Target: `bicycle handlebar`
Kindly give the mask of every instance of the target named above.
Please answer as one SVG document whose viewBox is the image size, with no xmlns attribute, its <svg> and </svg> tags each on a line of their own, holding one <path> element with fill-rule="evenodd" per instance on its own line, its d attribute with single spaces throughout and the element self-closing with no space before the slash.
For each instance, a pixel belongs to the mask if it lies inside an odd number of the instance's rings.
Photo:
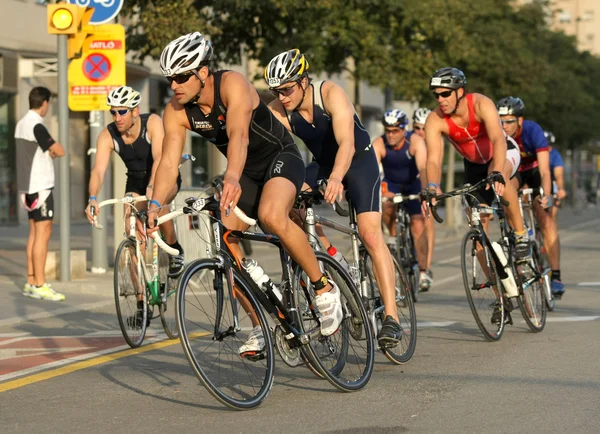
<svg viewBox="0 0 600 434">
<path fill-rule="evenodd" d="M 112 199 L 108 199 L 103 201 L 98 204 L 98 209 L 108 205 L 117 204 L 121 203 L 128 204 L 132 207 L 135 202 L 148 201 L 146 196 L 126 196 L 122 198 Z M 98 224 L 97 220 L 97 216 L 95 213 L 96 207 L 90 207 L 90 212 L 93 217 L 93 221 L 92 226 L 98 229 L 103 229 L 102 225 Z"/>
<path fill-rule="evenodd" d="M 332 205 L 333 208 L 339 216 L 344 217 L 348 217 L 349 215 L 349 210 L 344 208 L 336 199 Z M 317 183 L 319 187 L 319 191 L 323 197 L 324 198 L 325 191 L 327 186 L 327 180 L 323 179 L 319 180 Z"/>
<path fill-rule="evenodd" d="M 386 197 L 382 197 L 382 202 L 391 202 L 395 204 L 397 204 L 401 203 L 405 201 L 415 200 L 419 200 L 421 195 L 417 194 L 405 195 L 398 193 L 394 196 L 390 198 Z"/>
</svg>

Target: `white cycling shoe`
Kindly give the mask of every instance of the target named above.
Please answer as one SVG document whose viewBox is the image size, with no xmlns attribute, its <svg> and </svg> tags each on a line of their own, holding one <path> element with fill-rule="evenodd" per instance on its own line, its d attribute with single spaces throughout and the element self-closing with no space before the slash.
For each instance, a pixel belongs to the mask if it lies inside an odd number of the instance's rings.
<svg viewBox="0 0 600 434">
<path fill-rule="evenodd" d="M 330 279 L 327 281 L 333 286 L 331 290 L 315 297 L 316 306 L 321 314 L 320 323 L 321 334 L 324 336 L 329 336 L 336 332 L 340 325 L 343 319 L 343 312 L 340 297 L 340 291 L 336 284 Z"/>
</svg>

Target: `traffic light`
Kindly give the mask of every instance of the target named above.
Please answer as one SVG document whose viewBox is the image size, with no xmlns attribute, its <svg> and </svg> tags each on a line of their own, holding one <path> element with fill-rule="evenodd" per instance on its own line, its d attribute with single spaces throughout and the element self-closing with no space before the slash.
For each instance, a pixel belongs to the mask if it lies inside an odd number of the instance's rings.
<svg viewBox="0 0 600 434">
<path fill-rule="evenodd" d="M 88 7 L 82 7 L 66 3 L 48 5 L 47 11 L 48 23 L 48 34 L 64 34 L 68 35 L 68 58 L 72 59 L 80 54 L 83 44 L 90 31 L 88 24 L 94 12 L 94 8 Z"/>
<path fill-rule="evenodd" d="M 69 35 L 77 33 L 78 25 L 77 19 L 79 7 L 75 5 L 63 3 L 65 4 L 60 4 L 48 5 L 47 11 L 48 23 L 48 34 L 67 34 Z"/>
</svg>

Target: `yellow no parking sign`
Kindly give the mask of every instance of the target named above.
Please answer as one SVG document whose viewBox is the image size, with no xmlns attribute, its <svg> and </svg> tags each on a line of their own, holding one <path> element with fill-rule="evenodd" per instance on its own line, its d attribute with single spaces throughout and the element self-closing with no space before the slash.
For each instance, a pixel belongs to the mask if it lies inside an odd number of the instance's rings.
<svg viewBox="0 0 600 434">
<path fill-rule="evenodd" d="M 69 94 L 68 102 L 70 110 L 77 111 L 108 110 L 106 103 L 106 96 L 112 89 L 126 85 L 125 35 L 124 26 L 116 24 L 106 24 L 97 26 L 88 26 L 89 35 L 83 45 L 81 57 L 71 61 L 68 72 Z"/>
</svg>

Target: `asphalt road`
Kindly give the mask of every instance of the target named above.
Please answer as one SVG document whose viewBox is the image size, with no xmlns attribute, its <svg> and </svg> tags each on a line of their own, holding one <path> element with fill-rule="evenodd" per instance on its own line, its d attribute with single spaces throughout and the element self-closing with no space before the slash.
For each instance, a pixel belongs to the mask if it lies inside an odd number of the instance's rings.
<svg viewBox="0 0 600 434">
<path fill-rule="evenodd" d="M 600 338 L 600 211 L 589 209 L 576 214 L 566 211 L 561 218 L 562 274 L 568 292 L 549 315 L 545 330 L 537 335 L 529 331 L 517 310 L 514 314 L 515 325 L 509 326 L 500 342 L 488 343 L 478 330 L 467 304 L 460 273 L 460 238 L 442 232 L 434 255 L 434 285 L 430 293 L 422 294 L 416 310 L 419 321 L 417 352 L 407 365 L 392 366 L 382 354 L 377 354 L 374 374 L 364 390 L 349 394 L 339 392 L 304 368 L 289 368 L 277 358 L 275 383 L 269 396 L 259 408 L 245 412 L 230 411 L 215 401 L 198 382 L 177 342 L 163 340 L 159 321 L 153 323 L 148 343 L 136 351 L 124 348 L 114 313 L 111 276 L 95 277 L 63 286 L 68 299 L 62 304 L 24 299 L 13 279 L 0 280 L 5 308 L 0 315 L 0 432 L 5 433 L 105 433 L 188 432 L 213 433 L 278 432 L 377 433 L 422 432 L 456 433 L 471 432 L 499 433 L 508 432 L 596 432 L 600 417 Z M 255 249 L 259 261 L 266 248 Z"/>
</svg>

